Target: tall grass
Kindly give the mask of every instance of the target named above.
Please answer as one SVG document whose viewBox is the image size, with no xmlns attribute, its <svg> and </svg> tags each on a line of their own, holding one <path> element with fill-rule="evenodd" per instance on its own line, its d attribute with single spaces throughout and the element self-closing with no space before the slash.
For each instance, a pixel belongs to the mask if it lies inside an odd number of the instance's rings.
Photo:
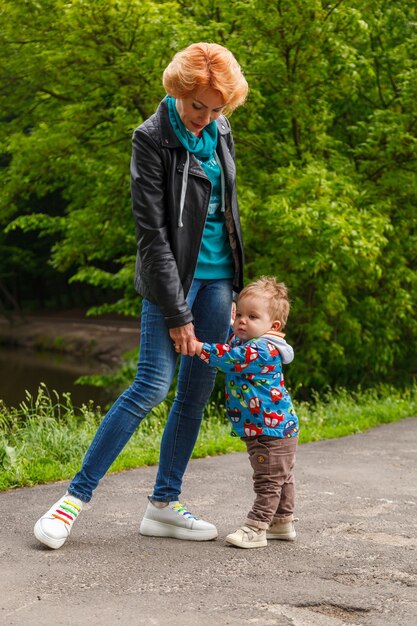
<svg viewBox="0 0 417 626">
<path fill-rule="evenodd" d="M 302 403 L 295 406 L 300 422 L 300 442 L 307 442 L 335 438 L 363 432 L 380 424 L 398 421 L 407 417 L 417 417 L 417 384 L 404 390 L 382 385 L 376 388 L 352 392 L 341 388 L 334 392 L 329 391 L 320 397 L 315 395 L 311 403 Z"/>
<path fill-rule="evenodd" d="M 48 392 L 46 385 L 40 385 L 36 398 L 26 392 L 26 399 L 16 408 L 8 408 L 0 400 L 0 490 L 70 478 L 78 469 L 83 456 L 102 418 L 101 409 L 90 404 L 82 406 L 79 412 L 74 411 L 70 394 L 58 395 L 56 391 Z M 353 393 L 341 390 L 314 398 L 314 402 L 295 404 L 300 421 L 300 443 L 322 439 L 338 437 L 361 432 L 379 424 L 417 415 L 417 385 L 406 390 L 401 391 L 386 387 Z M 143 423 L 110 469 L 116 471 L 157 463 L 161 436 L 169 409 L 169 403 L 161 403 Z M 238 439 L 230 436 L 230 427 L 224 415 L 224 408 L 218 404 L 210 403 L 207 408 L 198 440 L 193 453 L 194 458 L 216 455 L 245 450 L 244 444 Z"/>
</svg>

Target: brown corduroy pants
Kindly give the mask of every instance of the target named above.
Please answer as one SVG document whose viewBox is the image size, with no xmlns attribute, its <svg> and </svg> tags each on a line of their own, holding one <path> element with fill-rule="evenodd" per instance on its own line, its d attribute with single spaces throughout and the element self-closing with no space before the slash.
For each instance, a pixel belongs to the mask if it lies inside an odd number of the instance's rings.
<svg viewBox="0 0 417 626">
<path fill-rule="evenodd" d="M 243 438 L 246 444 L 251 465 L 253 469 L 253 480 L 256 497 L 252 509 L 248 514 L 246 524 L 261 529 L 267 529 L 274 518 L 283 521 L 292 520 L 295 504 L 295 484 L 293 472 L 298 442 L 298 436 L 283 439 L 266 436 L 261 436 L 253 438 Z"/>
</svg>

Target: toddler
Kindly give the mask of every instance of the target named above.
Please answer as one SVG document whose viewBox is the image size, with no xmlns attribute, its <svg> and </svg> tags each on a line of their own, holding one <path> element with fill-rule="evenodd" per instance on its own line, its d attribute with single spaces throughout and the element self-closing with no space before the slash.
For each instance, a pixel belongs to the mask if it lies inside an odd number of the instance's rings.
<svg viewBox="0 0 417 626">
<path fill-rule="evenodd" d="M 294 525 L 295 488 L 293 472 L 298 440 L 299 425 L 290 396 L 285 388 L 281 363 L 289 363 L 293 358 L 293 349 L 286 343 L 282 330 L 286 323 L 290 307 L 286 285 L 270 277 L 262 277 L 244 288 L 238 299 L 233 327 L 234 333 L 227 344 L 212 344 L 197 342 L 196 353 L 204 362 L 226 373 L 226 400 L 227 414 L 232 426 L 232 435 L 240 436 L 246 444 L 253 473 L 255 501 L 243 526 L 226 537 L 226 542 L 241 548 L 265 547 L 268 539 L 294 540 L 296 536 Z"/>
</svg>

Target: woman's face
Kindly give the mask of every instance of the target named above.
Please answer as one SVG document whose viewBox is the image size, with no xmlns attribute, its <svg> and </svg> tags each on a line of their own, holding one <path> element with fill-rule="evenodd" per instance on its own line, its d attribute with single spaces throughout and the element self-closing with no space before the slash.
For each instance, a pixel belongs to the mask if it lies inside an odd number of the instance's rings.
<svg viewBox="0 0 417 626">
<path fill-rule="evenodd" d="M 176 107 L 181 120 L 186 128 L 195 135 L 199 135 L 204 127 L 208 125 L 211 121 L 216 120 L 221 114 L 225 103 L 219 92 L 210 88 L 199 88 L 194 93 L 187 97 L 176 100 Z"/>
</svg>

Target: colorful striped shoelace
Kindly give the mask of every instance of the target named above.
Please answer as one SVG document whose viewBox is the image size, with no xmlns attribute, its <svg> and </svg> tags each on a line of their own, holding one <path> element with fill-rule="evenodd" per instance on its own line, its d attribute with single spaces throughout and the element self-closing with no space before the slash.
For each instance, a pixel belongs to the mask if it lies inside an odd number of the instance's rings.
<svg viewBox="0 0 417 626">
<path fill-rule="evenodd" d="M 189 512 L 183 505 L 178 502 L 178 503 L 172 505 L 172 509 L 178 513 L 188 518 L 189 519 L 193 519 L 198 520 L 198 518 Z"/>
<path fill-rule="evenodd" d="M 70 525 L 74 522 L 78 515 L 81 510 L 81 508 L 66 498 L 58 507 L 52 515 L 54 518 L 58 519 L 66 524 Z"/>
</svg>

